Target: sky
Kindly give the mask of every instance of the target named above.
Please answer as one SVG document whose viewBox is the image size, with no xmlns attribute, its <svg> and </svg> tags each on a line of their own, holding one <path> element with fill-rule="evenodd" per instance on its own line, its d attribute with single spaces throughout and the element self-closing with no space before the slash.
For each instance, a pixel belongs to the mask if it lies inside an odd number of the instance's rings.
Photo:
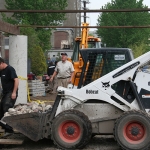
<svg viewBox="0 0 150 150">
<path fill-rule="evenodd" d="M 87 4 L 87 8 L 92 9 L 99 9 L 103 6 L 109 2 L 111 2 L 111 0 L 89 0 L 90 2 L 90 4 Z M 90 25 L 91 26 L 96 26 L 97 22 L 97 20 L 99 13 L 88 13 L 87 15 L 89 18 L 88 17 L 87 21 Z M 150 0 L 143 0 L 143 4 L 148 6 L 149 9 L 150 7 Z M 91 31 L 96 30 L 92 28 L 92 29 L 89 30 Z"/>
</svg>

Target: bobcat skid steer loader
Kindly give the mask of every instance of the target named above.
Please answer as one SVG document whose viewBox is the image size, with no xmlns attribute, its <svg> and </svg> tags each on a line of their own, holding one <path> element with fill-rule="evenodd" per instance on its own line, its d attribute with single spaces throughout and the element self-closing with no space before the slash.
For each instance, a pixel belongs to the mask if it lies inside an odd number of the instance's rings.
<svg viewBox="0 0 150 150">
<path fill-rule="evenodd" d="M 149 148 L 150 144 L 150 115 L 149 117 L 150 109 L 150 51 L 113 71 L 79 89 L 67 89 L 62 87 L 58 87 L 59 94 L 58 95 L 60 100 L 59 104 L 57 108 L 55 117 L 52 121 L 51 131 L 51 135 L 54 142 L 59 148 L 66 149 L 70 149 L 81 148 L 85 146 L 89 141 L 92 135 L 98 135 L 102 134 L 106 135 L 113 134 L 115 139 L 122 148 L 126 150 L 145 150 Z M 85 82 L 84 78 L 81 79 Z"/>
</svg>

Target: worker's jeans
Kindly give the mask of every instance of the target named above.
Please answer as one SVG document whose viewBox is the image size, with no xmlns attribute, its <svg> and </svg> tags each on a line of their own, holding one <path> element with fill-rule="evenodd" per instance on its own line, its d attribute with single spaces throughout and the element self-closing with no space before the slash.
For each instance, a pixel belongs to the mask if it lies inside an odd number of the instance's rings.
<svg viewBox="0 0 150 150">
<path fill-rule="evenodd" d="M 16 101 L 16 99 L 11 99 L 12 92 L 8 92 L 10 93 L 3 94 L 2 97 L 0 104 L 0 119 L 3 117 L 6 112 L 8 112 L 8 111 L 9 108 L 13 108 Z"/>
</svg>

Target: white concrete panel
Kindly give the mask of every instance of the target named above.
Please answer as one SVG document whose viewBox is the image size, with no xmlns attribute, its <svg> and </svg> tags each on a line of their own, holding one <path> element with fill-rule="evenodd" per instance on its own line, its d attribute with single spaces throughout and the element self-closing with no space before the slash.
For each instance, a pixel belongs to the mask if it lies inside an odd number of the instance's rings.
<svg viewBox="0 0 150 150">
<path fill-rule="evenodd" d="M 14 67 L 16 71 L 18 76 L 20 76 L 24 78 L 27 78 L 27 36 L 19 35 L 15 36 L 9 36 L 9 64 Z M 18 97 L 16 103 L 16 104 L 21 103 L 25 104 L 26 102 L 27 104 L 27 80 L 19 79 L 19 84 Z"/>
</svg>

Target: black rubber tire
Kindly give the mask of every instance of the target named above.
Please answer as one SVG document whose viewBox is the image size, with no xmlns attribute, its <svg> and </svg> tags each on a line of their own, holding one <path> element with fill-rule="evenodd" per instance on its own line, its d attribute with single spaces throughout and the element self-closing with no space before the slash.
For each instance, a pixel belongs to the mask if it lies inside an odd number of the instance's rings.
<svg viewBox="0 0 150 150">
<path fill-rule="evenodd" d="M 75 110 L 68 110 L 61 113 L 54 119 L 52 123 L 51 134 L 52 140 L 55 142 L 53 143 L 59 147 L 59 148 L 67 150 L 79 149 L 85 147 L 88 143 L 91 138 L 92 132 L 92 128 L 91 123 L 88 118 L 85 114 L 79 111 Z M 75 125 L 77 125 L 77 127 L 79 130 L 80 135 L 77 136 L 77 140 L 76 138 L 75 141 L 70 141 L 63 135 L 66 134 L 69 136 L 69 134 L 62 131 L 64 128 L 62 124 L 65 124 L 67 122 L 74 122 Z M 78 132 L 76 128 L 74 128 L 75 133 Z M 68 127 L 67 125 L 67 129 L 65 128 L 66 131 L 67 131 Z"/>
<path fill-rule="evenodd" d="M 147 113 L 143 112 L 144 111 L 140 111 L 132 110 L 134 111 L 129 111 L 124 113 L 116 120 L 114 128 L 114 135 L 115 139 L 121 147 L 122 149 L 127 150 L 148 150 L 148 149 L 150 146 L 150 118 Z M 138 132 L 133 132 L 136 130 Z M 134 128 L 135 130 L 132 129 Z M 132 130 L 129 130 L 130 129 Z M 138 138 L 140 139 L 137 139 Z"/>
</svg>

